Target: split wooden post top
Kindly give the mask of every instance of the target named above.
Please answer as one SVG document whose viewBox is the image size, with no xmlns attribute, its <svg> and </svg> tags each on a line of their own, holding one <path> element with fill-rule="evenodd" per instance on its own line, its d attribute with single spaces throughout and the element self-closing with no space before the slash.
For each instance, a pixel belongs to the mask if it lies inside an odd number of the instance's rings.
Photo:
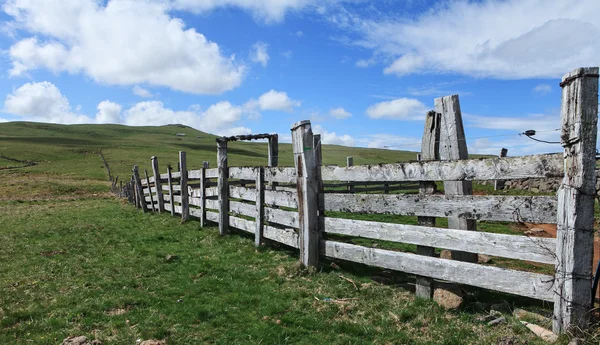
<svg viewBox="0 0 600 345">
<path fill-rule="evenodd" d="M 300 234 L 299 238 L 300 252 L 300 259 L 302 264 L 307 267 L 317 267 L 319 260 L 320 233 L 318 227 L 319 216 L 318 211 L 319 182 L 317 178 L 317 167 L 318 153 L 316 149 L 311 124 L 309 120 L 303 120 L 292 125 L 291 129 L 292 133 L 292 141 L 297 180 L 298 208 L 299 226 Z"/>
<path fill-rule="evenodd" d="M 557 246 L 556 251 L 557 261 L 554 285 L 554 307 L 553 330 L 556 334 L 589 327 L 592 305 L 592 265 L 593 255 L 594 221 L 596 149 L 598 112 L 598 66 L 589 68 L 578 68 L 564 76 L 560 85 L 562 89 L 561 114 L 561 143 L 564 149 L 564 177 L 558 193 Z"/>
</svg>

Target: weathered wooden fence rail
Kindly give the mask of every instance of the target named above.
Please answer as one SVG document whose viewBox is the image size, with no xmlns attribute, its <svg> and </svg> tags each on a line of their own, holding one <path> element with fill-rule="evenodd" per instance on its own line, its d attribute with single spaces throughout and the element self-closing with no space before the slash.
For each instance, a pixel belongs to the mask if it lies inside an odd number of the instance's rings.
<svg viewBox="0 0 600 345">
<path fill-rule="evenodd" d="M 218 168 L 209 168 L 207 163 L 199 170 L 187 170 L 185 153 L 181 151 L 179 165 L 182 171 L 159 174 L 157 157 L 152 157 L 152 176 L 140 175 L 136 165 L 131 180 L 126 183 L 122 194 L 145 211 L 163 211 L 198 218 L 202 226 L 208 221 L 219 223 L 219 232 L 225 236 L 231 227 L 254 235 L 257 246 L 267 239 L 299 249 L 302 264 L 315 267 L 322 256 L 416 274 L 417 295 L 430 298 L 436 279 L 524 296 L 554 303 L 553 331 L 560 334 L 574 327 L 585 328 L 589 324 L 591 308 L 592 264 L 598 95 L 598 68 L 582 68 L 565 75 L 562 82 L 561 139 L 565 153 L 483 159 L 465 159 L 467 154 L 458 95 L 435 99 L 436 109 L 427 114 L 420 161 L 405 163 L 355 166 L 349 156 L 347 167 L 322 166 L 320 135 L 313 135 L 310 121 L 301 121 L 291 126 L 295 167 L 278 167 L 278 135 L 238 136 L 218 139 Z M 563 182 L 557 196 L 472 196 L 470 181 L 562 177 Z M 269 139 L 269 163 L 262 167 L 229 167 L 227 163 L 227 141 Z M 558 224 L 557 238 L 540 238 L 475 231 L 475 220 L 545 223 Z M 472 259 L 480 254 L 555 265 L 555 276 L 482 265 Z M 371 213 L 418 216 L 419 225 L 395 224 L 330 217 L 327 213 Z M 361 246 L 334 240 L 339 235 L 418 245 L 416 253 L 401 252 Z M 434 256 L 434 247 L 453 250 L 452 261 Z M 448 228 L 435 227 L 436 218 L 448 218 Z M 434 181 L 444 181 L 445 196 L 436 191 Z"/>
</svg>

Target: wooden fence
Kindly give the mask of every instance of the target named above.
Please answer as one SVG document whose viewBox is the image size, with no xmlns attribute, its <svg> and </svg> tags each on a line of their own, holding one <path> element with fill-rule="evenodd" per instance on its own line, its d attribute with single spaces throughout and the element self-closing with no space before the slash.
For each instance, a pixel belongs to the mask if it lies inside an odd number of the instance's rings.
<svg viewBox="0 0 600 345">
<path fill-rule="evenodd" d="M 483 159 L 468 159 L 458 95 L 435 99 L 435 109 L 427 114 L 420 160 L 415 162 L 373 165 L 322 166 L 320 135 L 313 135 L 310 121 L 301 121 L 291 126 L 295 167 L 278 167 L 269 158 L 269 167 L 227 167 L 227 138 L 218 139 L 218 167 L 187 170 L 185 152 L 180 153 L 180 171 L 159 174 L 157 158 L 152 158 L 153 172 L 142 175 L 134 166 L 132 181 L 126 183 L 124 195 L 145 211 L 168 211 L 186 220 L 190 217 L 199 218 L 202 226 L 208 221 L 217 222 L 222 236 L 232 227 L 254 235 L 256 246 L 268 239 L 299 249 L 301 262 L 307 266 L 316 266 L 322 256 L 405 272 L 416 276 L 416 293 L 422 297 L 431 298 L 435 279 L 523 296 L 554 303 L 553 331 L 561 333 L 576 327 L 585 328 L 589 325 L 591 308 L 592 266 L 598 97 L 598 68 L 580 68 L 564 76 L 562 81 L 561 138 L 564 153 Z M 473 196 L 471 181 L 563 177 L 563 182 L 556 196 Z M 536 238 L 476 231 L 476 220 L 557 224 L 557 238 Z M 477 254 L 488 255 L 554 265 L 555 275 L 547 275 L 477 264 Z M 417 246 L 416 254 L 362 246 L 334 240 L 329 235 L 339 235 L 413 244 Z M 397 224 L 329 217 L 332 211 L 349 213 L 409 215 L 418 217 L 418 225 Z M 380 188 L 378 194 L 367 194 L 356 186 L 373 183 L 382 186 L 409 184 L 407 188 L 419 188 L 417 193 L 388 194 Z M 434 256 L 434 247 L 452 250 L 452 261 Z M 277 157 L 276 139 L 269 141 L 269 156 Z M 436 218 L 448 218 L 448 228 L 435 227 Z M 435 181 L 444 181 L 444 195 L 435 192 Z"/>
</svg>

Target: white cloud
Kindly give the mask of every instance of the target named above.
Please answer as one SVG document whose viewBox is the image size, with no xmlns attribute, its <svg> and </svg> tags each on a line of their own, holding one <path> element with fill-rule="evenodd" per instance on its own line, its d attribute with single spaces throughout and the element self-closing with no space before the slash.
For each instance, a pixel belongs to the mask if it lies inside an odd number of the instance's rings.
<svg viewBox="0 0 600 345">
<path fill-rule="evenodd" d="M 341 10 L 329 20 L 359 38 L 348 40 L 354 44 L 386 56 L 394 61 L 384 69 L 384 73 L 400 75 L 419 73 L 447 73 L 506 79 L 539 78 L 557 78 L 576 67 L 595 65 L 600 54 L 600 23 L 596 15 L 600 10 L 600 2 L 596 0 L 584 0 L 572 2 L 537 0 L 491 0 L 487 1 L 450 1 L 441 3 L 415 17 L 381 16 L 376 19 L 366 18 Z"/>
<path fill-rule="evenodd" d="M 294 34 L 298 37 L 303 37 L 304 35 L 303 31 L 298 31 Z"/>
<path fill-rule="evenodd" d="M 146 98 L 150 98 L 154 96 L 150 91 L 137 85 L 135 85 L 132 90 L 132 92 L 136 95 L 140 97 Z"/>
<path fill-rule="evenodd" d="M 189 10 L 198 13 L 207 12 L 219 7 L 229 7 L 236 6 L 252 13 L 255 19 L 269 23 L 278 22 L 283 20 L 287 12 L 300 10 L 310 5 L 318 3 L 318 0 L 174 0 L 174 5 L 176 9 Z"/>
<path fill-rule="evenodd" d="M 10 114 L 19 116 L 23 119 L 30 121 L 58 123 L 89 123 L 94 121 L 86 116 L 73 113 L 68 100 L 53 83 L 45 81 L 36 83 L 26 83 L 6 96 L 4 103 L 3 112 Z"/>
<path fill-rule="evenodd" d="M 187 125 L 202 131 L 214 134 L 222 135 L 241 134 L 248 134 L 252 131 L 246 127 L 235 126 L 242 116 L 242 108 L 239 106 L 235 106 L 226 101 L 219 102 L 210 106 L 207 110 L 203 112 L 196 106 L 184 111 L 176 111 L 169 108 L 165 108 L 163 103 L 159 101 L 147 101 L 145 102 L 139 102 L 124 112 L 123 116 L 125 124 L 134 126 L 157 125 L 162 125 L 175 123 Z"/>
<path fill-rule="evenodd" d="M 288 93 L 277 91 L 273 89 L 263 94 L 256 100 L 252 99 L 245 104 L 245 108 L 249 111 L 255 111 L 257 108 L 261 110 L 271 110 L 288 112 L 292 112 L 295 107 L 299 107 L 301 105 L 301 101 L 293 100 L 286 94 Z"/>
<path fill-rule="evenodd" d="M 355 146 L 355 139 L 351 136 L 347 134 L 339 135 L 335 132 L 330 132 L 326 130 L 321 126 L 317 124 L 312 126 L 313 133 L 321 135 L 321 142 L 324 144 L 336 145 L 349 146 Z"/>
<path fill-rule="evenodd" d="M 97 107 L 98 111 L 96 115 L 96 123 L 121 123 L 120 115 L 121 111 L 121 105 L 107 100 L 106 100 L 99 103 Z"/>
<path fill-rule="evenodd" d="M 347 111 L 343 108 L 341 107 L 337 107 L 339 108 L 334 108 L 329 111 L 329 114 L 335 118 L 338 119 L 345 119 L 351 116 L 352 114 Z"/>
<path fill-rule="evenodd" d="M 539 84 L 533 88 L 534 93 L 545 94 L 549 93 L 553 90 L 552 89 L 551 85 L 547 84 Z"/>
<path fill-rule="evenodd" d="M 198 94 L 218 94 L 237 87 L 241 84 L 245 70 L 244 65 L 235 62 L 233 58 L 225 56 L 219 46 L 192 28 L 187 28 L 181 19 L 171 17 L 167 12 L 171 9 L 168 2 L 148 0 L 133 1 L 109 0 L 106 4 L 93 0 L 53 1 L 8 0 L 2 8 L 14 21 L 8 24 L 29 33 L 30 37 L 15 43 L 9 50 L 12 67 L 8 74 L 18 76 L 34 69 L 45 68 L 55 72 L 81 73 L 99 82 L 122 85 L 145 84 L 168 87 L 175 90 Z"/>
<path fill-rule="evenodd" d="M 368 107 L 366 112 L 369 117 L 375 119 L 389 119 L 412 120 L 424 120 L 426 112 L 428 111 L 427 107 L 422 103 L 416 99 L 404 98 L 399 98 L 394 100 L 377 103 Z"/>
<path fill-rule="evenodd" d="M 268 44 L 259 41 L 254 44 L 250 53 L 250 57 L 251 61 L 258 63 L 259 63 L 264 67 L 266 67 L 270 58 L 268 52 L 267 53 Z"/>
</svg>

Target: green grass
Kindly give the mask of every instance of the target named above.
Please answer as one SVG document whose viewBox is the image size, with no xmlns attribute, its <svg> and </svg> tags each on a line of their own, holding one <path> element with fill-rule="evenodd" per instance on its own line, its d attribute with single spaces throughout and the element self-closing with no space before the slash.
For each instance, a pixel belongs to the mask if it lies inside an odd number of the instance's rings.
<svg viewBox="0 0 600 345">
<path fill-rule="evenodd" d="M 516 343 L 543 344 L 509 316 L 507 324 L 491 327 L 475 321 L 476 313 L 465 311 L 448 312 L 430 301 L 418 299 L 401 287 L 407 282 L 403 277 L 374 269 L 337 262 L 345 270 L 336 270 L 324 265 L 317 274 L 311 274 L 297 267 L 297 253 L 273 247 L 254 249 L 253 240 L 236 234 L 220 238 L 215 228 L 198 229 L 197 221 L 181 225 L 178 219 L 167 215 L 143 214 L 129 205 L 110 198 L 69 201 L 20 202 L 0 202 L 0 239 L 2 243 L 0 274 L 0 344 L 56 344 L 69 335 L 84 335 L 102 340 L 106 344 L 134 344 L 136 339 L 165 339 L 172 344 L 497 344 L 502 339 L 511 339 Z M 374 282 L 374 276 L 392 277 L 390 285 Z M 177 255 L 177 259 L 167 263 L 166 255 Z M 350 279 L 357 284 L 358 290 L 340 276 Z"/>
</svg>

